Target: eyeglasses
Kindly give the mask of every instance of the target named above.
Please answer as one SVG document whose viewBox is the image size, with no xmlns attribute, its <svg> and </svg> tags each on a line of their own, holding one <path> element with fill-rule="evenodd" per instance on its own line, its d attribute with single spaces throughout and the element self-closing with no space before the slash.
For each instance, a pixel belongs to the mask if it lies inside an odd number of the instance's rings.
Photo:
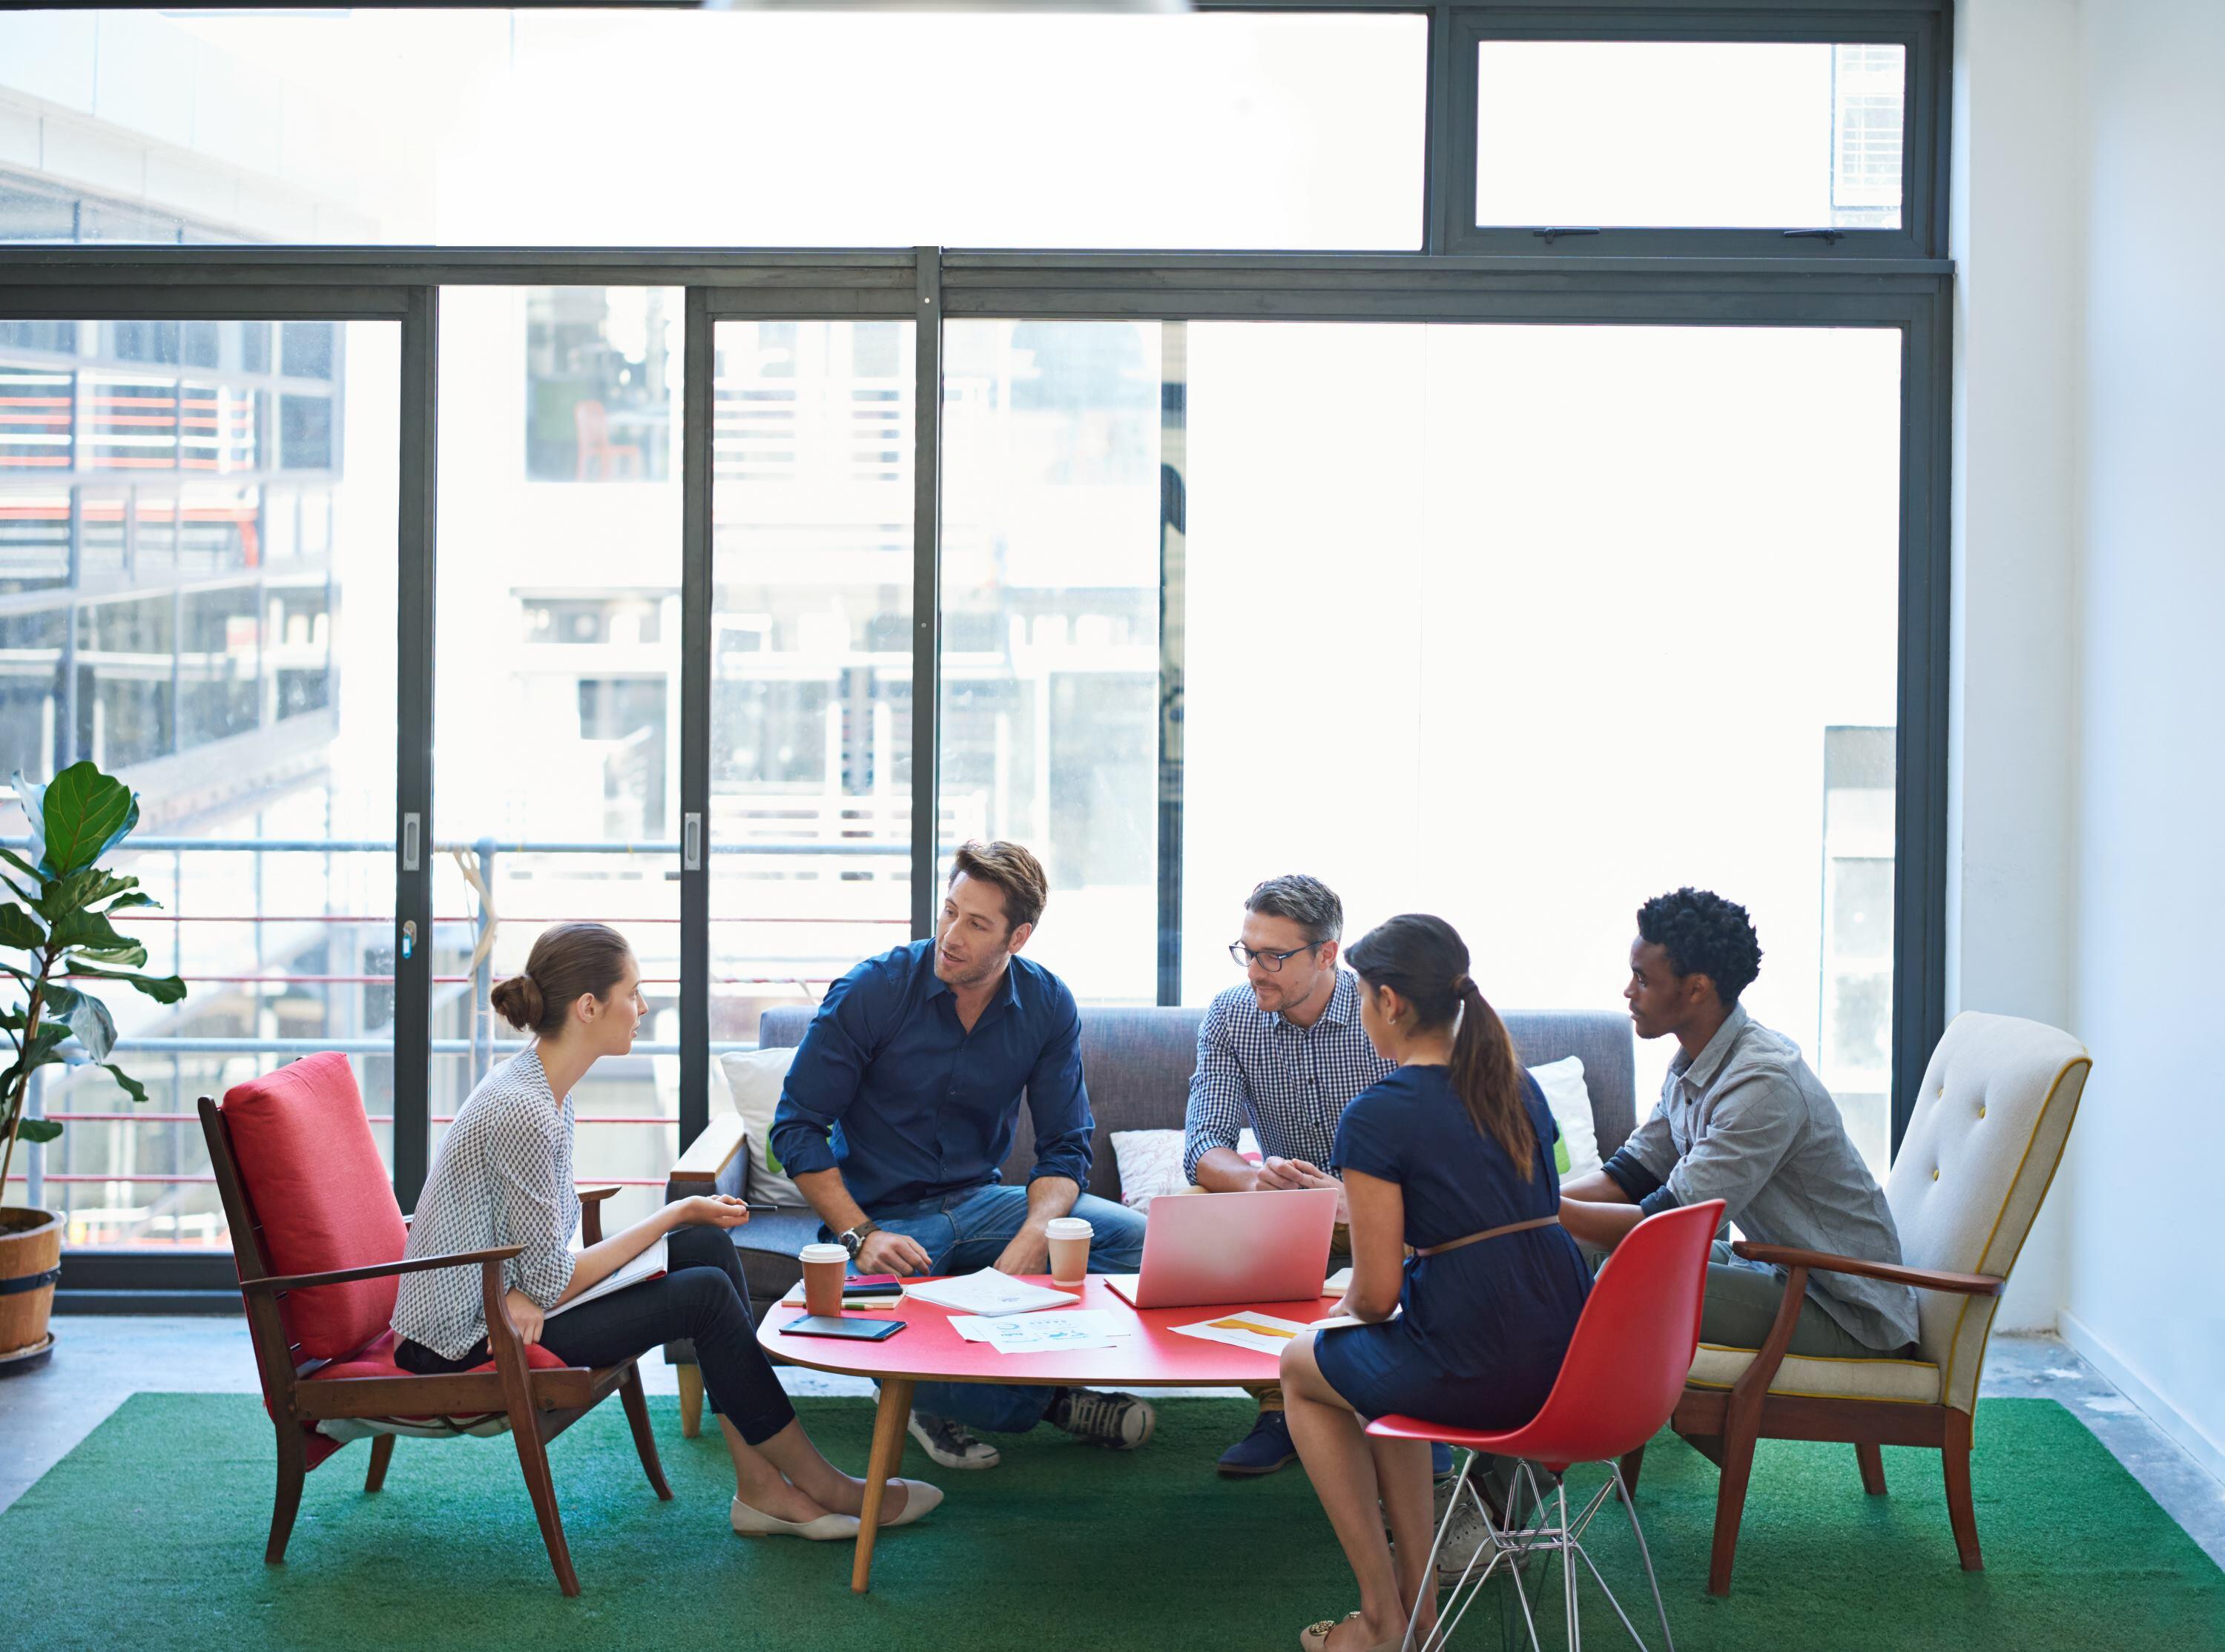
<svg viewBox="0 0 2225 1652">
<path fill-rule="evenodd" d="M 1232 960 L 1239 966 L 1247 968 L 1255 960 L 1271 973 L 1279 973 L 1287 960 L 1296 954 L 1315 950 L 1315 946 L 1306 946 L 1282 951 L 1254 951 L 1239 941 L 1230 944 L 1227 950 Z"/>
</svg>

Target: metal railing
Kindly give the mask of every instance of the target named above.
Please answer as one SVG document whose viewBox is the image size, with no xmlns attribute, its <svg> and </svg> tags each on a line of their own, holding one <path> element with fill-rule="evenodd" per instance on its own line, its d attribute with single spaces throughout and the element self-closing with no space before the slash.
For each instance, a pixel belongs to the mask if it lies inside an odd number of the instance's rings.
<svg viewBox="0 0 2225 1652">
<path fill-rule="evenodd" d="M 433 975 L 436 1011 L 464 1002 L 472 1007 L 469 1036 L 431 1039 L 432 1055 L 468 1058 L 470 1083 L 481 1080 L 497 1060 L 529 1047 L 526 1040 L 498 1039 L 485 1007 L 493 988 L 491 934 L 500 922 L 537 925 L 561 920 L 504 915 L 481 899 L 472 914 L 434 918 L 434 930 L 468 928 L 468 972 Z M 183 1091 L 185 1058 L 249 1054 L 288 1060 L 327 1050 L 355 1057 L 391 1054 L 391 1036 L 178 1035 L 157 1031 L 117 1036 L 117 1055 L 172 1058 L 174 1090 Z M 470 867 L 479 890 L 493 892 L 502 856 L 602 856 L 679 860 L 681 844 L 664 840 L 507 839 L 483 837 L 434 842 L 433 850 Z M 131 838 L 120 854 L 394 854 L 397 845 L 386 839 L 147 835 Z M 29 1144 L 15 1175 L 33 1206 L 42 1202 L 47 1184 L 193 1187 L 210 1184 L 211 1175 L 174 1166 L 168 1171 L 51 1169 L 42 1144 Z M 903 841 L 846 839 L 713 842 L 709 852 L 723 858 L 884 860 L 908 865 L 909 838 Z M 119 925 L 209 923 L 377 927 L 393 925 L 394 915 L 333 913 L 187 913 L 136 911 L 117 915 Z M 291 973 L 282 972 L 180 971 L 187 982 L 228 987 L 372 987 L 393 984 L 394 974 L 371 970 Z M 32 1075 L 29 1116 L 90 1124 L 185 1125 L 197 1123 L 197 1114 L 177 1110 L 46 1109 L 48 1069 Z M 794 986 L 808 993 L 830 981 L 855 958 L 802 956 L 770 960 L 771 973 L 711 975 L 718 986 Z M 909 928 L 909 917 L 713 915 L 713 923 Z M 641 1128 L 677 1124 L 676 1117 L 645 1117 L 637 1110 L 617 1115 L 582 1114 L 581 1126 Z M 677 1056 L 682 1047 L 673 1041 L 640 1041 L 631 1049 L 638 1056 Z M 661 1187 L 661 1177 L 595 1176 L 582 1182 Z M 746 1041 L 712 1041 L 712 1055 L 758 1048 Z M 625 925 L 676 926 L 679 917 L 628 917 Z M 64 1050 L 65 1070 L 82 1068 L 86 1057 L 74 1048 Z M 649 977 L 644 985 L 678 985 L 675 977 Z M 371 1123 L 392 1125 L 392 1113 L 367 1113 Z M 11 836 L 0 844 L 21 851 L 29 839 Z M 436 1113 L 428 1118 L 434 1126 L 453 1122 L 453 1113 Z"/>
</svg>

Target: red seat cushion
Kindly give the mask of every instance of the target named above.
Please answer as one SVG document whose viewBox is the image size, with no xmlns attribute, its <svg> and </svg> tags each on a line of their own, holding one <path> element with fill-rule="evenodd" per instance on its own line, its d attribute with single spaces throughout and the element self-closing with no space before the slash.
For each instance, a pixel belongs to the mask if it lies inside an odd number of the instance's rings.
<svg viewBox="0 0 2225 1652">
<path fill-rule="evenodd" d="M 395 1261 L 403 1255 L 408 1233 L 379 1155 L 347 1057 L 320 1052 L 231 1088 L 221 1108 L 247 1199 L 260 1226 L 265 1263 L 277 1275 L 312 1273 Z M 398 1286 L 390 1276 L 289 1293 L 279 1305 L 288 1338 L 305 1358 L 339 1359 L 379 1338 L 392 1317 Z"/>
<path fill-rule="evenodd" d="M 414 1377 L 418 1375 L 399 1366 L 393 1357 L 396 1337 L 390 1329 L 348 1358 L 333 1361 L 319 1369 L 304 1380 L 311 1382 L 377 1377 Z M 526 1346 L 529 1367 L 535 1370 L 567 1368 L 566 1361 L 539 1343 Z M 496 1367 L 492 1358 L 468 1369 L 472 1373 L 493 1371 Z"/>
</svg>

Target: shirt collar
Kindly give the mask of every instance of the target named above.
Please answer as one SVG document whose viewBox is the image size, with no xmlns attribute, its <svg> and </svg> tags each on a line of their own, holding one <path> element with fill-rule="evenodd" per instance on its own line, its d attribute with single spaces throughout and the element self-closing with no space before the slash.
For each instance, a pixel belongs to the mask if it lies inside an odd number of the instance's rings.
<svg viewBox="0 0 2225 1652">
<path fill-rule="evenodd" d="M 540 1087 L 554 1104 L 561 1104 L 563 1098 L 555 1096 L 546 1070 L 538 1055 L 537 1042 L 528 1044 L 518 1058 L 520 1067 L 528 1080 Z"/>
<path fill-rule="evenodd" d="M 1003 991 L 993 996 L 991 1002 L 1016 1009 L 1020 1005 L 1017 984 L 1018 959 L 1009 959 L 1005 968 Z M 927 950 L 922 955 L 929 974 L 928 994 L 930 998 L 937 995 L 953 996 L 951 987 L 934 970 L 935 952 L 933 940 L 922 943 Z"/>
<path fill-rule="evenodd" d="M 1672 1066 L 1683 1083 L 1702 1092 L 1712 1082 L 1729 1057 L 1731 1051 L 1751 1022 L 1748 1014 L 1743 1004 L 1734 1005 L 1732 1012 L 1698 1056 L 1684 1061 L 1683 1067 Z"/>
<path fill-rule="evenodd" d="M 1313 1025 L 1317 1027 L 1326 1023 L 1341 1029 L 1355 1025 L 1358 1022 L 1357 978 L 1352 972 L 1340 967 L 1335 969 L 1335 982 L 1328 1004 Z M 1257 1010 L 1263 1022 L 1271 1029 L 1284 1029 L 1303 1035 L 1313 1029 L 1298 1026 L 1277 1011 Z"/>
<path fill-rule="evenodd" d="M 1320 1020 L 1344 1029 L 1353 1024 L 1358 1021 L 1357 978 L 1350 972 L 1339 967 L 1335 972 L 1336 979 L 1330 1000 Z"/>
</svg>

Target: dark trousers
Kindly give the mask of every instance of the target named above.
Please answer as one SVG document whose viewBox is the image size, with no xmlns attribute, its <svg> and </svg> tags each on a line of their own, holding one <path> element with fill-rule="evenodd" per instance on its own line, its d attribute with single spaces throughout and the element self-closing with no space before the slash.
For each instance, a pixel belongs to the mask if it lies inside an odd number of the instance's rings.
<svg viewBox="0 0 2225 1652">
<path fill-rule="evenodd" d="M 713 1411 L 725 1415 L 751 1446 L 761 1445 L 794 1421 L 796 1414 L 755 1336 L 745 1283 L 730 1234 L 714 1226 L 688 1226 L 675 1230 L 667 1239 L 668 1271 L 662 1277 L 636 1284 L 549 1318 L 542 1345 L 571 1365 L 606 1366 L 636 1358 L 671 1340 L 692 1340 Z M 457 1370 L 484 1363 L 490 1356 L 484 1340 L 460 1360 L 447 1360 L 412 1343 L 403 1342 L 396 1350 L 397 1364 L 422 1373 Z"/>
</svg>

